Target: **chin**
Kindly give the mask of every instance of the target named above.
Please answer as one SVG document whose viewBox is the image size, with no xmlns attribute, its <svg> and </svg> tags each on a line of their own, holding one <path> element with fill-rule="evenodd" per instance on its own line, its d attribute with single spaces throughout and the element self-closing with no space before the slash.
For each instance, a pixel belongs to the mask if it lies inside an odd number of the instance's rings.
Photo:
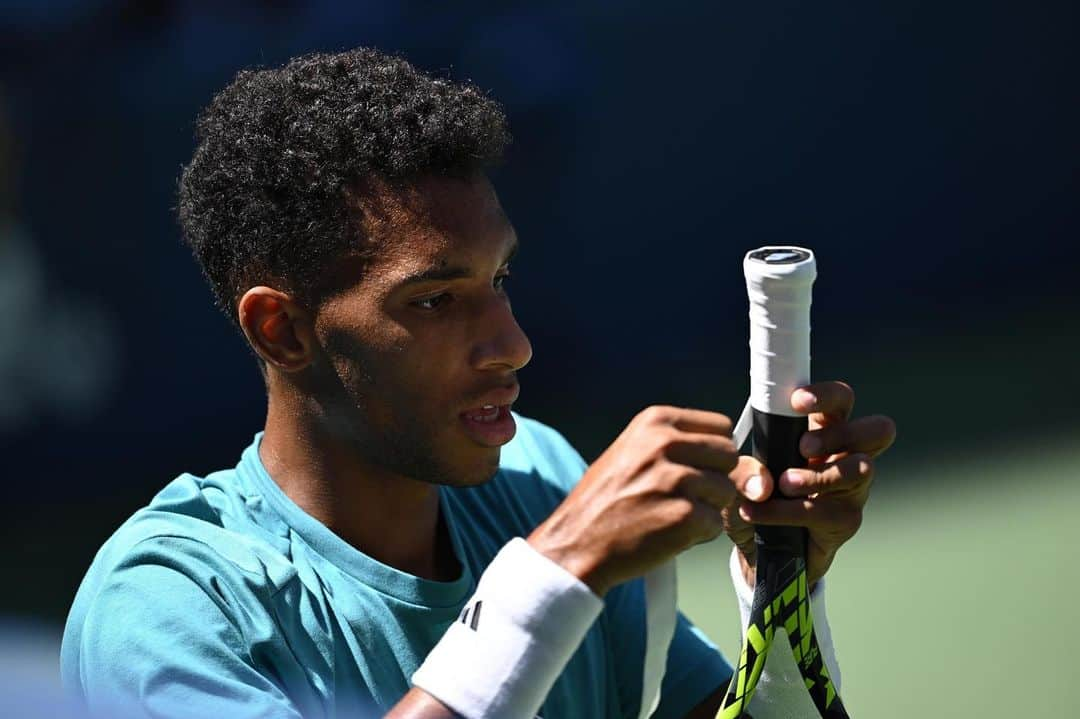
<svg viewBox="0 0 1080 719">
<path fill-rule="evenodd" d="M 463 467 L 458 471 L 453 473 L 453 481 L 446 483 L 452 486 L 463 487 L 470 487 L 483 485 L 495 477 L 499 468 L 500 448 L 489 449 L 483 454 L 487 455 L 480 460 L 472 463 L 467 467 Z"/>
</svg>

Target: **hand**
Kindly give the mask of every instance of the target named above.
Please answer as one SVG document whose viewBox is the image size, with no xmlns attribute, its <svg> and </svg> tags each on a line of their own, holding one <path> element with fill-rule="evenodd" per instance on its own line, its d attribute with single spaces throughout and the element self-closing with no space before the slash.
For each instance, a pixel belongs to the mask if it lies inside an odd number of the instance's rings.
<svg viewBox="0 0 1080 719">
<path fill-rule="evenodd" d="M 798 389 L 792 394 L 791 405 L 798 412 L 809 413 L 809 431 L 801 438 L 800 453 L 808 459 L 808 469 L 788 469 L 779 476 L 779 496 L 773 496 L 776 484 L 766 468 L 751 456 L 742 456 L 731 476 L 733 483 L 751 490 L 743 494 L 752 501 L 736 498 L 724 511 L 725 530 L 738 548 L 744 575 L 749 585 L 754 586 L 756 553 L 753 524 L 799 526 L 808 528 L 807 574 L 811 585 L 825 575 L 840 547 L 856 533 L 861 524 L 863 508 L 868 499 L 874 471 L 873 459 L 894 444 L 896 432 L 895 423 L 889 417 L 877 415 L 848 420 L 854 404 L 854 391 L 844 382 L 823 382 Z"/>
<path fill-rule="evenodd" d="M 694 544 L 713 539 L 723 531 L 723 509 L 731 504 L 741 486 L 729 476 L 739 460 L 731 435 L 732 423 L 727 416 L 707 411 L 657 406 L 643 410 L 590 468 L 559 508 L 527 538 L 532 546 L 583 580 L 600 597 L 612 586 L 642 574 Z"/>
</svg>

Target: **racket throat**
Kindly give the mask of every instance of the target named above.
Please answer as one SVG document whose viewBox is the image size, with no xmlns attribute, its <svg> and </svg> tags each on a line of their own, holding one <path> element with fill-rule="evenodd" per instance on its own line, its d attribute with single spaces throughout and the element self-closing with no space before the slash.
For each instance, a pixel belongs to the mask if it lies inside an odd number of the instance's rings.
<svg viewBox="0 0 1080 719">
<path fill-rule="evenodd" d="M 746 712 L 777 633 L 785 634 L 811 698 L 821 717 L 828 719 L 847 719 L 847 714 L 828 674 L 813 628 L 806 568 L 807 531 L 800 527 L 755 526 L 755 585 L 749 620 L 738 665 L 717 719 L 739 719 L 749 716 Z M 807 466 L 798 448 L 801 437 L 808 429 L 808 418 L 771 414 L 754 408 L 753 413 L 753 453 L 775 479 L 788 468 Z"/>
</svg>

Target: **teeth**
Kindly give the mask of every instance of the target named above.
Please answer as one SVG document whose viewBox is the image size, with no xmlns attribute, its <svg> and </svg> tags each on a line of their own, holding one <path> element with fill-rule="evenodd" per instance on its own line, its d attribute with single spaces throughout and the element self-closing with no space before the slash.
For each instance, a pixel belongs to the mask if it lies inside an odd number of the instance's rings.
<svg viewBox="0 0 1080 719">
<path fill-rule="evenodd" d="M 469 419 L 474 421 L 487 423 L 496 421 L 501 413 L 495 405 L 485 405 L 480 408 L 480 411 L 469 415 Z"/>
</svg>

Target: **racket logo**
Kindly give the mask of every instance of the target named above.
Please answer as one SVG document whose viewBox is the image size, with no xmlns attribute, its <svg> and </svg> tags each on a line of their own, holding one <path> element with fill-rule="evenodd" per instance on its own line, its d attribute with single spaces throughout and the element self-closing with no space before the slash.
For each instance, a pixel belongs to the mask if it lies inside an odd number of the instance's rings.
<svg viewBox="0 0 1080 719">
<path fill-rule="evenodd" d="M 812 646 L 807 654 L 803 658 L 801 664 L 804 671 L 810 668 L 818 657 L 818 651 L 816 646 Z"/>
</svg>

